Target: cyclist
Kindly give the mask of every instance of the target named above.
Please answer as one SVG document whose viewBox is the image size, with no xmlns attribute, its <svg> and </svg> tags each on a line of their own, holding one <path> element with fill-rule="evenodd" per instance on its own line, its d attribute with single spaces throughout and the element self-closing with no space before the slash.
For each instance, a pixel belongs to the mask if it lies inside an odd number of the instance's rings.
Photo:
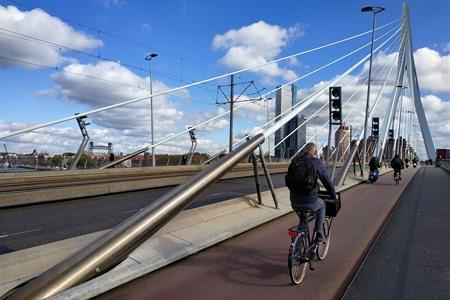
<svg viewBox="0 0 450 300">
<path fill-rule="evenodd" d="M 418 161 L 417 157 L 414 157 L 412 161 L 413 161 L 413 166 L 416 167 L 418 163 Z"/>
<path fill-rule="evenodd" d="M 290 190 L 290 199 L 292 208 L 296 211 L 304 209 L 310 209 L 316 213 L 314 230 L 316 243 L 320 243 L 324 241 L 323 224 L 325 217 L 325 202 L 318 197 L 319 186 L 317 180 L 319 178 L 329 194 L 336 200 L 336 194 L 334 184 L 330 179 L 322 162 L 318 157 L 316 144 L 312 143 L 305 144 L 304 151 L 294 157 L 290 165 L 285 178 L 286 184 Z"/>
<path fill-rule="evenodd" d="M 397 153 L 391 161 L 391 166 L 394 170 L 394 180 L 397 174 L 398 174 L 400 179 L 401 179 L 401 169 L 404 168 L 404 164 L 402 160 L 400 159 L 398 154 Z"/>
<path fill-rule="evenodd" d="M 369 169 L 370 173 L 369 176 L 369 180 L 371 180 L 371 177 L 374 183 L 378 178 L 379 174 L 379 172 L 378 168 L 382 166 L 381 165 L 378 161 L 377 157 L 373 156 L 369 162 Z"/>
<path fill-rule="evenodd" d="M 373 156 L 369 162 L 369 168 L 370 172 L 376 172 L 374 171 L 378 172 L 378 168 L 381 166 L 379 162 L 378 161 L 377 157 Z"/>
</svg>

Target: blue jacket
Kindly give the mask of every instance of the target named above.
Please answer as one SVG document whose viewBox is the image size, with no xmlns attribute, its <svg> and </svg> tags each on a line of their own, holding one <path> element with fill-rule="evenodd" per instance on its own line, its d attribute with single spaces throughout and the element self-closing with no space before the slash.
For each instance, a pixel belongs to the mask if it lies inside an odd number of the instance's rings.
<svg viewBox="0 0 450 300">
<path fill-rule="evenodd" d="M 317 176 L 320 180 L 328 192 L 332 197 L 336 198 L 336 194 L 334 184 L 329 177 L 326 171 L 325 167 L 323 163 L 320 159 L 313 157 L 308 151 L 299 155 L 306 155 L 313 159 L 313 160 L 317 174 Z M 292 207 L 295 207 L 297 205 L 302 205 L 315 203 L 319 199 L 318 195 L 319 187 L 317 183 L 315 187 L 312 191 L 302 194 L 294 191 L 290 191 L 290 198 Z"/>
</svg>

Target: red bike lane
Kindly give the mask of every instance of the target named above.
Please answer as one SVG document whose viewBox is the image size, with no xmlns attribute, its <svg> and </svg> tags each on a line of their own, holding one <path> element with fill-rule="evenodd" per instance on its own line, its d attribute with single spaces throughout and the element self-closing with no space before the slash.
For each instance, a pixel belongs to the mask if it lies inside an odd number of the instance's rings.
<svg viewBox="0 0 450 300">
<path fill-rule="evenodd" d="M 287 256 L 290 239 L 287 232 L 289 228 L 298 222 L 297 216 L 292 213 L 258 227 L 153 273 L 135 280 L 98 297 L 98 299 L 283 299 L 291 298 L 300 299 L 331 299 L 339 297 L 344 291 L 388 216 L 415 173 L 416 169 L 404 169 L 403 179 L 397 187 L 394 182 L 392 172 L 380 177 L 376 184 L 361 184 L 341 193 L 343 206 L 337 218 L 333 220 L 330 249 L 327 258 L 321 262 L 317 261 L 313 263 L 314 271 L 308 270 L 304 280 L 298 287 L 291 284 L 287 264 Z"/>
</svg>

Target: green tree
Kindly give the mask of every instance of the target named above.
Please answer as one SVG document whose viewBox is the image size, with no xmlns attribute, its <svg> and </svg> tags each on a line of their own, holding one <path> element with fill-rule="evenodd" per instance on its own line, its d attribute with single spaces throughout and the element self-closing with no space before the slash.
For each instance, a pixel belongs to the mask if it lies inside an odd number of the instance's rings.
<svg viewBox="0 0 450 300">
<path fill-rule="evenodd" d="M 91 158 L 88 154 L 84 153 L 83 153 L 80 158 L 77 164 L 77 168 L 82 169 L 86 164 L 86 168 L 91 168 L 96 167 L 97 163 L 94 159 Z"/>
<path fill-rule="evenodd" d="M 61 166 L 63 160 L 63 156 L 61 155 L 55 154 L 57 155 L 54 155 L 51 159 L 51 164 L 54 166 Z"/>
</svg>

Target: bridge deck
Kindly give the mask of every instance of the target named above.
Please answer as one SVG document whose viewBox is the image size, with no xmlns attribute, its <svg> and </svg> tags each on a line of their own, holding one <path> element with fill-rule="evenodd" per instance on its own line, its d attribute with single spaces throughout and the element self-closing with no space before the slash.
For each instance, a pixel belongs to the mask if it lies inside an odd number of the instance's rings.
<svg viewBox="0 0 450 300">
<path fill-rule="evenodd" d="M 430 167 L 426 167 L 421 169 L 414 179 L 392 216 L 389 222 L 368 256 L 347 293 L 345 299 L 450 299 L 450 265 L 449 254 L 450 244 L 448 219 L 450 208 L 450 176 L 441 169 Z"/>
<path fill-rule="evenodd" d="M 100 196 L 81 198 L 68 201 L 45 203 L 20 207 L 0 209 L 0 254 L 6 253 L 47 243 L 111 228 L 115 226 L 172 189 L 172 187 L 166 187 L 148 190 Z M 192 208 L 223 201 L 256 192 L 253 176 L 243 178 L 222 180 L 212 186 L 206 191 L 194 202 L 187 208 Z M 273 180 L 275 187 L 284 186 L 284 174 L 273 174 Z M 260 179 L 262 192 L 269 189 L 265 179 L 262 175 Z"/>
<path fill-rule="evenodd" d="M 332 243 L 327 261 L 315 263 L 316 271 L 308 272 L 305 280 L 301 286 L 292 286 L 287 271 L 287 253 L 289 241 L 286 229 L 297 222 L 297 216 L 291 214 L 266 224 L 147 276 L 141 278 L 99 297 L 99 299 L 238 299 L 246 298 L 255 299 L 296 298 L 313 299 L 329 299 L 344 291 L 358 265 L 378 231 L 415 172 L 408 168 L 404 173 L 404 179 L 398 187 L 394 185 L 391 175 L 382 176 L 375 185 L 360 185 L 343 192 L 344 205 L 339 216 L 333 225 Z"/>
</svg>

